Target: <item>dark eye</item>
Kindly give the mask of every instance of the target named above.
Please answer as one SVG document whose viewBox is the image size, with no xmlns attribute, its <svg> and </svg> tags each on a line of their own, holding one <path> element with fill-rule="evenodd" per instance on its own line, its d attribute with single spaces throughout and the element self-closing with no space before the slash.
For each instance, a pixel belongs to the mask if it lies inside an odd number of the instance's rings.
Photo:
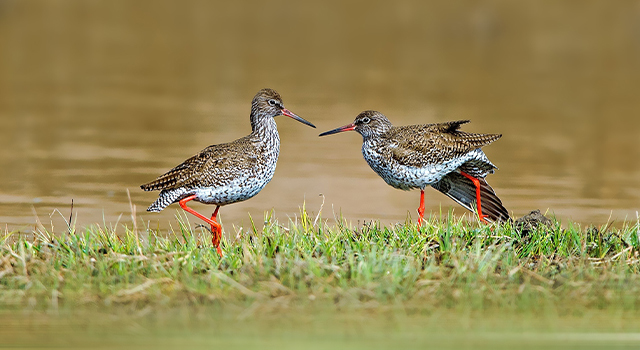
<svg viewBox="0 0 640 350">
<path fill-rule="evenodd" d="M 273 100 L 275 99 L 270 99 L 269 101 L 268 99 L 268 104 L 271 106 L 275 106 L 277 105 L 277 101 Z"/>
<path fill-rule="evenodd" d="M 361 119 L 362 123 L 367 124 L 370 122 L 370 118 L 369 117 L 365 117 Z"/>
</svg>

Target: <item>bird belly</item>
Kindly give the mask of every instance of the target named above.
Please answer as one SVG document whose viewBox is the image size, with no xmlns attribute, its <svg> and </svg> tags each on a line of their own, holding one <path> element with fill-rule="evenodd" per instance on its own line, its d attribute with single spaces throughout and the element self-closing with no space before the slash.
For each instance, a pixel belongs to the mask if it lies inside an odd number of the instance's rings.
<svg viewBox="0 0 640 350">
<path fill-rule="evenodd" d="M 395 161 L 385 159 L 380 156 L 373 156 L 370 152 L 368 157 L 365 158 L 372 169 L 392 187 L 404 190 L 409 190 L 418 188 L 422 189 L 439 181 L 450 172 L 454 171 L 463 163 L 465 159 L 459 158 L 443 162 L 432 164 L 426 164 L 420 167 L 403 165 Z"/>
<path fill-rule="evenodd" d="M 194 193 L 197 195 L 196 200 L 202 203 L 208 204 L 223 205 L 234 203 L 246 200 L 254 196 L 260 192 L 272 178 L 273 172 L 269 174 L 260 174 L 257 176 L 250 176 L 236 179 L 225 185 L 220 186 L 202 187 L 194 190 Z"/>
<path fill-rule="evenodd" d="M 395 188 L 406 190 L 414 189 L 418 188 L 423 189 L 428 186 L 439 181 L 447 174 L 456 169 L 456 167 L 448 166 L 444 164 L 436 164 L 422 167 L 404 166 L 400 165 L 395 169 L 380 169 L 383 171 L 376 171 L 388 184 Z"/>
</svg>

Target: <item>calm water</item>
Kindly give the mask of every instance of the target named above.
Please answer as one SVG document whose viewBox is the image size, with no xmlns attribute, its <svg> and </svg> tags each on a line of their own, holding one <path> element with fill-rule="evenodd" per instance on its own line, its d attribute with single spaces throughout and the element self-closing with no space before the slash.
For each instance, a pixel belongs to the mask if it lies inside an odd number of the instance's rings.
<svg viewBox="0 0 640 350">
<path fill-rule="evenodd" d="M 488 178 L 508 209 L 518 217 L 538 207 L 562 218 L 601 225 L 610 218 L 635 220 L 640 207 L 640 2 L 580 2 L 530 2 L 444 5 L 439 2 L 398 1 L 391 5 L 330 1 L 302 5 L 297 2 L 111 1 L 4 1 L 0 2 L 0 223 L 9 228 L 32 229 L 36 214 L 44 224 L 61 230 L 72 199 L 78 225 L 101 223 L 131 222 L 127 189 L 140 219 L 155 227 L 175 226 L 176 204 L 158 215 L 143 212 L 157 194 L 141 192 L 138 185 L 148 182 L 206 146 L 239 138 L 250 131 L 248 117 L 251 98 L 263 86 L 279 90 L 288 108 L 319 126 L 316 130 L 284 117 L 277 118 L 282 141 L 281 155 L 274 180 L 254 199 L 222 208 L 221 217 L 227 231 L 249 224 L 249 215 L 259 220 L 272 208 L 279 219 L 296 216 L 302 203 L 316 213 L 324 199 L 323 217 L 342 214 L 351 223 L 378 218 L 386 225 L 415 215 L 420 193 L 395 190 L 384 183 L 362 160 L 359 134 L 349 133 L 318 139 L 318 133 L 350 122 L 364 109 L 382 110 L 396 125 L 471 119 L 466 131 L 502 133 L 504 138 L 484 149 L 500 170 Z M 437 191 L 428 190 L 427 212 L 466 212 Z M 213 208 L 195 204 L 195 208 L 208 214 Z"/>
<path fill-rule="evenodd" d="M 427 314 L 364 310 L 351 310 L 347 312 L 326 312 L 315 310 L 312 315 L 277 309 L 276 315 L 256 315 L 248 319 L 220 313 L 217 309 L 192 307 L 169 315 L 163 310 L 154 310 L 148 308 L 132 311 L 125 317 L 116 313 L 81 313 L 55 315 L 29 312 L 0 314 L 0 334 L 3 340 L 2 348 L 21 349 L 183 349 L 208 349 L 214 348 L 235 349 L 384 349 L 394 348 L 413 349 L 637 349 L 640 342 L 637 318 L 602 312 L 592 312 L 580 317 L 553 314 L 534 317 L 524 314 L 479 313 L 444 310 Z"/>
</svg>

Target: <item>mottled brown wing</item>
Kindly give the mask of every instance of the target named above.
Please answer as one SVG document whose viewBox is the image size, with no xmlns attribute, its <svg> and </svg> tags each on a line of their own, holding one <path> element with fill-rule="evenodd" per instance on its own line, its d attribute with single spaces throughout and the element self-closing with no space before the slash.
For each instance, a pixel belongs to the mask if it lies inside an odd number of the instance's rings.
<svg viewBox="0 0 640 350">
<path fill-rule="evenodd" d="M 146 191 L 160 190 L 171 189 L 175 188 L 177 184 L 182 182 L 189 177 L 188 173 L 193 173 L 193 169 L 198 168 L 198 164 L 202 163 L 202 152 L 186 160 L 185 161 L 159 177 L 155 180 L 149 183 L 141 185 L 141 188 Z"/>
<path fill-rule="evenodd" d="M 209 146 L 200 152 L 151 182 L 140 186 L 146 191 L 172 189 L 180 187 L 186 187 L 223 186 L 233 179 L 238 177 L 238 172 L 242 171 L 243 167 L 238 164 L 258 161 L 247 156 L 239 157 L 238 155 L 252 154 L 241 149 L 247 143 L 237 142 Z"/>
<path fill-rule="evenodd" d="M 456 158 L 483 146 L 491 143 L 500 138 L 501 134 L 476 134 L 459 131 L 460 125 L 469 121 L 455 121 L 444 123 L 395 127 L 384 136 L 389 144 L 390 156 L 401 165 L 418 167 L 441 162 Z"/>
</svg>

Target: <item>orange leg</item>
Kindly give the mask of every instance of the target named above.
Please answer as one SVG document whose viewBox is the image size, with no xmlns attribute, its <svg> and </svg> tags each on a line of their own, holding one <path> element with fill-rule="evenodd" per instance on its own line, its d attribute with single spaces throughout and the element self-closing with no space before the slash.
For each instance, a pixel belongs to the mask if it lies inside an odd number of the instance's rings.
<svg viewBox="0 0 640 350">
<path fill-rule="evenodd" d="M 422 188 L 421 191 L 420 204 L 418 209 L 419 217 L 418 228 L 420 228 L 423 220 L 423 216 L 425 211 L 424 198 L 424 191 Z"/>
<path fill-rule="evenodd" d="M 180 206 L 186 211 L 190 213 L 211 225 L 212 236 L 212 242 L 220 256 L 222 256 L 221 250 L 219 246 L 221 237 L 222 229 L 221 225 L 216 222 L 216 218 L 218 211 L 219 207 L 218 205 L 212 215 L 211 219 L 205 217 L 199 213 L 192 209 L 187 206 L 186 203 L 196 198 L 195 194 L 182 199 L 179 202 Z"/>
<path fill-rule="evenodd" d="M 472 181 L 476 188 L 476 195 L 477 209 L 480 221 L 481 221 L 486 224 L 490 224 L 489 223 L 485 218 L 489 216 L 488 215 L 484 215 L 482 214 L 481 205 L 481 192 L 480 183 L 478 179 L 472 176 L 461 171 L 460 170 L 460 174 Z"/>
<path fill-rule="evenodd" d="M 217 221 L 216 217 L 220 206 L 218 205 L 214 211 L 211 217 L 211 221 L 213 221 L 216 225 L 211 224 L 212 239 L 212 243 L 216 249 L 219 255 L 222 256 L 222 252 L 220 247 L 220 243 L 222 235 L 222 228 L 220 224 Z"/>
</svg>

